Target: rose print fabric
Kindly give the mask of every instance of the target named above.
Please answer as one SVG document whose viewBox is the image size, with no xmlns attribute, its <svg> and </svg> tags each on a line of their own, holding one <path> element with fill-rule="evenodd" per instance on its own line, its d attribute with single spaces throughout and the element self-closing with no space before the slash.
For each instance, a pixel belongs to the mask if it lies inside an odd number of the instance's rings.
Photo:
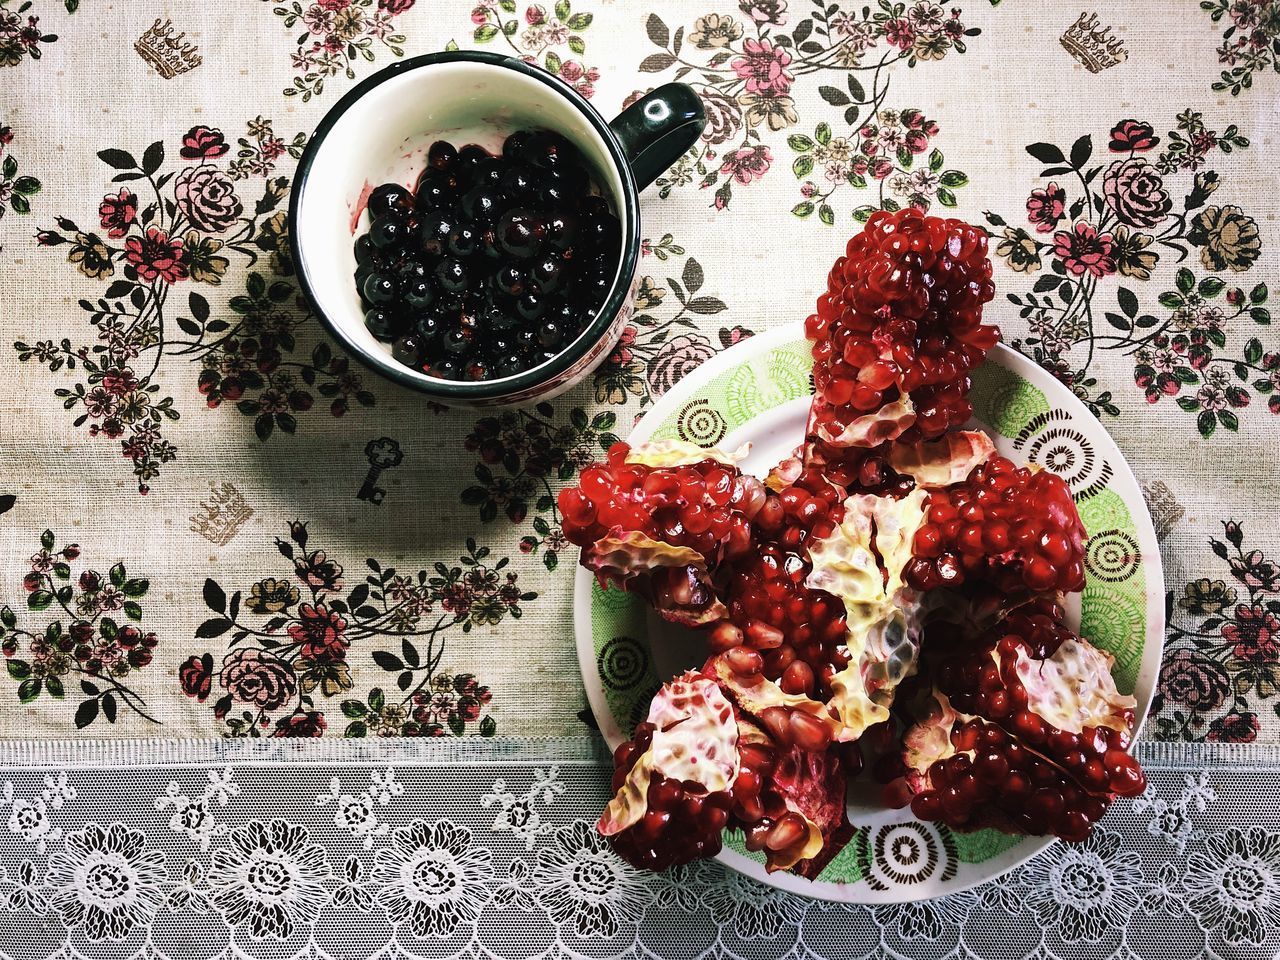
<svg viewBox="0 0 1280 960">
<path fill-rule="evenodd" d="M 1271 319 L 1279 264 L 1276 3 L 1140 0 L 1096 10 L 1107 41 L 1071 34 L 1080 13 L 1022 1 L 815 3 L 804 0 L 667 0 L 642 6 L 586 0 L 249 0 L 231 21 L 217 5 L 172 2 L 161 21 L 132 7 L 112 14 L 60 0 L 0 0 L 0 416 L 0 738 L 466 738 L 583 735 L 587 716 L 571 637 L 573 556 L 560 529 L 555 493 L 681 379 L 736 342 L 804 319 L 830 263 L 873 210 L 913 205 L 987 226 L 1000 296 L 990 309 L 1009 343 L 1067 383 L 1114 436 L 1143 485 L 1162 545 L 1169 613 L 1168 645 L 1147 738 L 1228 743 L 1280 742 L 1280 468 L 1280 338 Z M 607 361 L 581 386 L 554 401 L 512 412 L 445 411 L 367 371 L 328 339 L 308 312 L 289 258 L 287 210 L 296 161 L 323 113 L 353 84 L 401 58 L 451 47 L 501 51 L 556 74 L 610 117 L 658 84 L 679 79 L 699 91 L 709 119 L 700 141 L 645 193 L 636 309 Z M 242 835 L 217 870 L 271 843 L 307 859 L 305 836 Z M 458 844 L 424 827 L 394 848 Z M 397 922 L 435 929 L 389 892 Z M 1083 931 L 1096 917 L 1059 914 L 1055 922 Z M 1094 851 L 1124 877 L 1123 852 Z M 108 832 L 76 843 L 129 845 Z M 250 911 L 228 891 L 218 910 Z"/>
</svg>

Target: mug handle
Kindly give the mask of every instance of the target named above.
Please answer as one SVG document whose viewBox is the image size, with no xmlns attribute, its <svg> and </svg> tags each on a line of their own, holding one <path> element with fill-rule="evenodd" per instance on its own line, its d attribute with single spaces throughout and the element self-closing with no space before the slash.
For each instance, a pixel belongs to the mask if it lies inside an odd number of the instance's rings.
<svg viewBox="0 0 1280 960">
<path fill-rule="evenodd" d="M 639 190 L 645 189 L 695 143 L 705 127 L 706 118 L 701 98 L 691 87 L 683 83 L 671 82 L 661 86 L 631 105 L 608 124 L 620 141 L 632 169 Z"/>
</svg>

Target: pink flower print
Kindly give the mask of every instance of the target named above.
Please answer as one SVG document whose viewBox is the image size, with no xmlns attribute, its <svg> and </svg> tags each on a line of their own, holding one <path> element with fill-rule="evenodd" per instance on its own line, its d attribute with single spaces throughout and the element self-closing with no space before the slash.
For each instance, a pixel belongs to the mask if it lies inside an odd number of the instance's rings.
<svg viewBox="0 0 1280 960">
<path fill-rule="evenodd" d="M 915 28 L 911 22 L 903 18 L 888 21 L 885 25 L 885 36 L 888 43 L 903 50 L 911 48 L 915 38 Z"/>
<path fill-rule="evenodd" d="M 1046 188 L 1033 190 L 1026 204 L 1029 221 L 1034 225 L 1037 232 L 1044 233 L 1052 232 L 1065 214 L 1065 206 L 1066 194 L 1064 189 L 1054 182 L 1050 182 Z"/>
<path fill-rule="evenodd" d="M 1077 276 L 1087 273 L 1095 277 L 1110 275 L 1117 269 L 1112 254 L 1114 237 L 1109 233 L 1099 234 L 1092 224 L 1081 221 L 1076 223 L 1071 232 L 1061 231 L 1054 235 L 1054 252 L 1069 272 Z"/>
<path fill-rule="evenodd" d="M 772 161 L 771 151 L 763 143 L 750 147 L 739 148 L 727 155 L 721 167 L 721 174 L 731 175 L 736 182 L 745 185 L 761 178 L 768 170 Z"/>
<path fill-rule="evenodd" d="M 785 70 L 792 58 L 784 48 L 776 47 L 769 39 L 747 39 L 743 46 L 744 56 L 733 60 L 731 65 L 738 77 L 746 80 L 745 91 L 768 97 L 785 95 L 789 90 L 795 76 Z"/>
</svg>

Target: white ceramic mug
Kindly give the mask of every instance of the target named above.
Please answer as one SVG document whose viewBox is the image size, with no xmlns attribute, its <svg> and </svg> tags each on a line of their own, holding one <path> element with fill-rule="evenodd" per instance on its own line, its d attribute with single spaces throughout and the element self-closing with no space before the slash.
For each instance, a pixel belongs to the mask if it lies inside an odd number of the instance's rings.
<svg viewBox="0 0 1280 960">
<path fill-rule="evenodd" d="M 701 100 L 690 86 L 668 83 L 630 106 L 610 123 L 569 85 L 534 65 L 493 53 L 467 51 L 430 54 L 395 63 L 356 86 L 328 112 L 313 135 L 298 166 L 290 208 L 290 240 L 295 268 L 311 307 L 346 350 L 379 373 L 449 406 L 519 405 L 548 399 L 572 387 L 606 359 L 630 315 L 641 239 L 638 194 L 695 142 L 705 123 Z M 354 276 L 356 264 L 352 240 L 369 225 L 363 203 L 371 187 L 388 181 L 412 184 L 426 164 L 426 148 L 439 138 L 461 145 L 474 142 L 497 152 L 508 133 L 527 128 L 553 129 L 574 143 L 619 219 L 623 237 L 617 269 L 607 297 L 580 335 L 555 358 L 512 377 L 474 382 L 445 381 L 399 363 L 366 328 Z"/>
</svg>

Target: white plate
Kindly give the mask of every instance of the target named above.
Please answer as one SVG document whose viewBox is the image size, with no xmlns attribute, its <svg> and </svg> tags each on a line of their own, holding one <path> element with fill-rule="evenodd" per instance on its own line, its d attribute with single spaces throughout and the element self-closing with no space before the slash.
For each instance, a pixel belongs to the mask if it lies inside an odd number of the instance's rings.
<svg viewBox="0 0 1280 960">
<path fill-rule="evenodd" d="M 1115 677 L 1120 690 L 1136 696 L 1139 722 L 1146 717 L 1158 672 L 1164 634 L 1163 576 L 1157 542 L 1139 486 L 1109 434 L 1072 393 L 1034 363 L 1007 347 L 997 346 L 974 376 L 975 424 L 993 436 L 998 452 L 1017 462 L 1034 462 L 1061 475 L 1070 485 L 1088 533 L 1085 591 L 1068 608 L 1068 619 L 1087 639 L 1116 655 Z M 851 783 L 848 811 L 858 833 L 814 881 L 764 870 L 762 857 L 746 852 L 739 833 L 728 833 L 720 861 L 763 883 L 814 898 L 857 903 L 903 902 L 950 894 L 1000 876 L 1055 841 L 1043 838 L 1011 837 L 990 829 L 964 834 L 917 821 L 908 810 L 888 810 L 879 803 L 879 789 L 864 776 Z M 731 449 L 748 440 L 754 445 L 742 468 L 761 477 L 803 439 L 811 391 L 811 347 L 800 329 L 788 328 L 753 337 L 711 359 L 665 394 L 634 427 L 629 441 L 674 438 Z M 705 648 L 696 634 L 661 620 L 633 595 L 599 589 L 589 572 L 579 567 L 575 584 L 575 632 L 581 669 L 591 708 L 611 748 L 628 738 L 660 683 L 705 659 Z"/>
</svg>

